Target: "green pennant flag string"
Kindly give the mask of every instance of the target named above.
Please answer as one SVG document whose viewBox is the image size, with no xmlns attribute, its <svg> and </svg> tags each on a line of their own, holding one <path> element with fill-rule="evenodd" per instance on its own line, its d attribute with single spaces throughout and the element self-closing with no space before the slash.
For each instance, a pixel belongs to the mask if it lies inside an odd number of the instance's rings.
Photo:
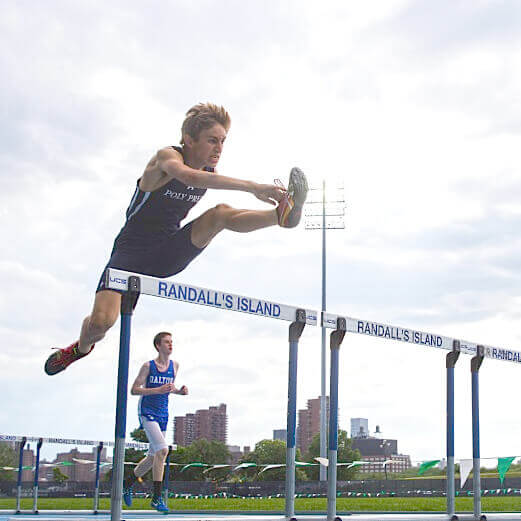
<svg viewBox="0 0 521 521">
<path fill-rule="evenodd" d="M 194 462 L 186 465 L 182 468 L 180 472 L 183 472 L 189 468 L 194 467 L 207 467 L 210 465 L 198 462 Z"/>
<path fill-rule="evenodd" d="M 497 468 L 499 475 L 500 482 L 502 485 L 506 474 L 515 458 L 516 457 L 506 457 L 504 458 L 498 458 L 498 463 Z"/>
<path fill-rule="evenodd" d="M 234 468 L 233 467 L 233 471 L 234 471 L 246 468 L 257 467 L 257 464 L 253 462 L 247 462 L 240 464 Z"/>
<path fill-rule="evenodd" d="M 422 463 L 418 472 L 419 475 L 421 475 L 427 470 L 435 466 L 439 463 L 440 463 L 440 460 L 432 460 L 430 461 L 426 461 Z"/>
</svg>

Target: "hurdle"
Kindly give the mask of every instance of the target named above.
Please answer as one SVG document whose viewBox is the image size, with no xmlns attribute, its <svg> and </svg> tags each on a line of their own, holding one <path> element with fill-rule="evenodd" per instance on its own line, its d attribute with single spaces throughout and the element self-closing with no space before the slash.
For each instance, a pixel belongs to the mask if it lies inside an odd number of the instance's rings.
<svg viewBox="0 0 521 521">
<path fill-rule="evenodd" d="M 111 521 L 121 521 L 123 474 L 123 456 L 125 440 L 130 333 L 133 308 L 140 294 L 231 311 L 291 322 L 289 330 L 289 354 L 285 502 L 285 516 L 288 521 L 294 521 L 296 429 L 296 391 L 298 348 L 299 339 L 306 325 L 318 326 L 318 315 L 317 311 L 170 281 L 158 278 L 111 268 L 106 272 L 106 288 L 122 291 L 120 343 L 113 469 Z M 450 351 L 446 360 L 447 374 L 447 514 L 452 521 L 458 520 L 455 510 L 454 452 L 454 367 L 460 353 L 471 355 L 473 425 L 474 495 L 474 520 L 483 521 L 487 518 L 481 514 L 481 500 L 479 458 L 479 414 L 478 371 L 485 358 L 521 364 L 521 353 L 513 350 L 483 345 L 408 328 L 322 312 L 320 316 L 320 324 L 323 328 L 332 329 L 330 346 L 331 350 L 329 445 L 328 450 L 328 498 L 327 521 L 336 521 L 340 519 L 336 514 L 337 460 L 339 352 L 346 333 L 365 335 L 371 337 L 408 343 L 422 347 L 431 347 Z"/>
<path fill-rule="evenodd" d="M 36 442 L 36 459 L 33 468 L 33 492 L 32 490 L 33 501 L 32 514 L 38 514 L 38 501 L 40 462 L 40 454 L 43 444 L 52 444 L 82 446 L 96 446 L 96 461 L 92 461 L 95 466 L 95 470 L 93 508 L 93 513 L 97 515 L 99 504 L 99 490 L 101 459 L 101 454 L 103 447 L 114 447 L 114 441 L 99 441 L 79 439 L 61 438 L 45 438 L 41 437 L 0 434 L 0 442 L 4 442 L 17 443 L 19 452 L 17 483 L 17 492 L 15 514 L 22 514 L 21 506 L 22 488 L 23 459 L 24 449 L 27 443 L 32 442 Z M 125 448 L 132 448 L 138 450 L 148 450 L 148 443 L 136 442 L 126 442 Z"/>
<path fill-rule="evenodd" d="M 116 410 L 116 416 L 111 503 L 111 521 L 121 521 L 123 477 L 123 465 L 126 423 L 130 334 L 133 309 L 139 295 L 146 295 L 193 304 L 197 304 L 227 311 L 234 311 L 257 316 L 290 322 L 289 331 L 288 396 L 287 411 L 286 480 L 285 516 L 289 520 L 294 520 L 296 432 L 296 407 L 298 344 L 305 325 L 317 326 L 317 315 L 316 311 L 230 293 L 188 285 L 116 269 L 108 268 L 106 275 L 106 288 L 122 292 L 121 307 L 121 319 Z"/>
<path fill-rule="evenodd" d="M 322 312 L 321 323 L 324 328 L 333 329 L 330 339 L 330 402 L 331 406 L 329 426 L 328 469 L 328 500 L 327 521 L 341 521 L 336 512 L 336 481 L 337 471 L 336 462 L 337 454 L 338 408 L 339 350 L 346 333 L 359 334 L 382 339 L 409 343 L 422 347 L 431 347 L 452 351 L 446 356 L 447 379 L 447 422 L 446 426 L 447 450 L 447 516 L 452 521 L 457 521 L 459 518 L 455 511 L 454 446 L 454 366 L 461 352 L 472 356 L 471 363 L 472 405 L 473 469 L 473 521 L 486 521 L 486 516 L 481 513 L 480 458 L 479 417 L 479 370 L 485 358 L 521 364 L 521 353 L 513 350 L 483 345 L 407 328 Z"/>
</svg>

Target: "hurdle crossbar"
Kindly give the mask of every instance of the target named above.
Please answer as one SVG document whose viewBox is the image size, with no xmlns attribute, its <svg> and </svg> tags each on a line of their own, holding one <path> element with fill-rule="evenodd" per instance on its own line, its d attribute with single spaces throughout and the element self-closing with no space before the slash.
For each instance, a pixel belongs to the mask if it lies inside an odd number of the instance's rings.
<svg viewBox="0 0 521 521">
<path fill-rule="evenodd" d="M 322 317 L 322 327 L 332 329 L 336 328 L 338 318 L 342 317 L 346 319 L 347 332 L 369 336 L 386 340 L 393 340 L 401 342 L 413 344 L 422 347 L 431 347 L 451 351 L 455 340 L 459 341 L 461 353 L 475 356 L 478 351 L 478 345 L 483 345 L 485 358 L 487 358 L 521 364 L 521 352 L 516 351 L 509 349 L 489 346 L 448 337 L 441 335 L 403 327 L 382 323 L 354 318 L 346 317 L 343 315 L 324 313 Z"/>
<path fill-rule="evenodd" d="M 294 321 L 298 307 L 250 297 L 166 280 L 110 268 L 107 275 L 107 288 L 126 292 L 129 276 L 137 276 L 140 280 L 140 293 L 146 295 L 180 301 L 186 303 L 203 305 L 223 310 L 240 312 L 267 318 L 289 321 Z M 318 318 L 317 312 L 313 310 L 306 310 L 306 324 L 316 326 Z"/>
</svg>

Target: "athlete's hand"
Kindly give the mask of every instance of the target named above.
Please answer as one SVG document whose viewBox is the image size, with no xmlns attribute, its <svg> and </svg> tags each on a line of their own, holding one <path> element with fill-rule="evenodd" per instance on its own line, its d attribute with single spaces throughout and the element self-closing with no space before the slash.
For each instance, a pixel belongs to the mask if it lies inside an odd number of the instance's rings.
<svg viewBox="0 0 521 521">
<path fill-rule="evenodd" d="M 186 395 L 188 394 L 188 388 L 184 385 L 179 389 L 179 393 L 177 394 Z"/>
<path fill-rule="evenodd" d="M 285 192 L 283 188 L 276 185 L 266 184 L 256 184 L 254 188 L 253 194 L 260 200 L 267 203 L 275 205 L 280 202 Z"/>
<path fill-rule="evenodd" d="M 165 394 L 172 393 L 175 389 L 175 387 L 173 383 L 167 383 L 156 388 L 158 394 Z"/>
</svg>

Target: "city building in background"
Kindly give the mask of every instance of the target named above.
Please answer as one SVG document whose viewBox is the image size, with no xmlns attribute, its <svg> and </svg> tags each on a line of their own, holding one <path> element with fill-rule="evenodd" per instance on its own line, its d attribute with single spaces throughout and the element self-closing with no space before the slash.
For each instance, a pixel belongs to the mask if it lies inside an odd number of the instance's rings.
<svg viewBox="0 0 521 521">
<path fill-rule="evenodd" d="M 373 436 L 369 436 L 368 420 L 363 418 L 351 418 L 351 435 L 352 449 L 360 451 L 362 461 L 370 462 L 357 468 L 357 471 L 363 473 L 381 473 L 379 472 L 394 473 L 403 472 L 411 467 L 411 460 L 409 455 L 399 454 L 397 440 L 383 438 L 379 426 L 376 427 L 376 431 Z"/>
<path fill-rule="evenodd" d="M 307 453 L 314 435 L 320 433 L 320 398 L 310 399 L 307 402 L 307 408 L 298 411 L 297 444 L 297 446 L 300 450 L 302 455 Z M 327 418 L 329 424 L 329 397 L 326 397 Z"/>
<path fill-rule="evenodd" d="M 237 465 L 240 459 L 247 456 L 251 451 L 250 446 L 244 446 L 241 452 L 240 446 L 234 445 L 228 445 L 227 447 L 230 453 L 230 458 L 231 458 L 229 463 L 232 465 Z"/>
<path fill-rule="evenodd" d="M 226 404 L 221 404 L 218 406 L 211 406 L 209 409 L 199 410 L 194 413 L 187 414 L 186 416 L 178 416 L 174 418 L 174 443 L 180 446 L 188 446 L 198 439 L 217 440 L 226 444 L 227 440 L 227 420 Z"/>
<path fill-rule="evenodd" d="M 362 418 L 351 418 L 351 438 L 365 438 L 369 437 L 368 419 Z"/>
<path fill-rule="evenodd" d="M 70 481 L 79 482 L 92 482 L 94 473 L 95 464 L 97 456 L 97 447 L 92 447 L 91 452 L 81 452 L 76 448 L 64 453 L 58 453 L 53 463 L 61 463 L 65 462 L 72 463 L 72 465 L 66 465 L 48 468 L 46 472 L 46 476 L 49 481 L 53 481 L 53 468 L 59 468 L 60 472 L 68 477 Z M 105 462 L 110 461 L 107 457 L 107 449 L 105 446 L 100 453 L 100 462 Z M 100 474 L 103 475 L 111 469 L 107 467 L 100 467 Z M 92 464 L 75 461 L 75 460 L 92 461 Z"/>
<path fill-rule="evenodd" d="M 287 438 L 287 430 L 285 429 L 277 429 L 273 430 L 273 440 L 278 440 L 286 442 Z"/>
</svg>

